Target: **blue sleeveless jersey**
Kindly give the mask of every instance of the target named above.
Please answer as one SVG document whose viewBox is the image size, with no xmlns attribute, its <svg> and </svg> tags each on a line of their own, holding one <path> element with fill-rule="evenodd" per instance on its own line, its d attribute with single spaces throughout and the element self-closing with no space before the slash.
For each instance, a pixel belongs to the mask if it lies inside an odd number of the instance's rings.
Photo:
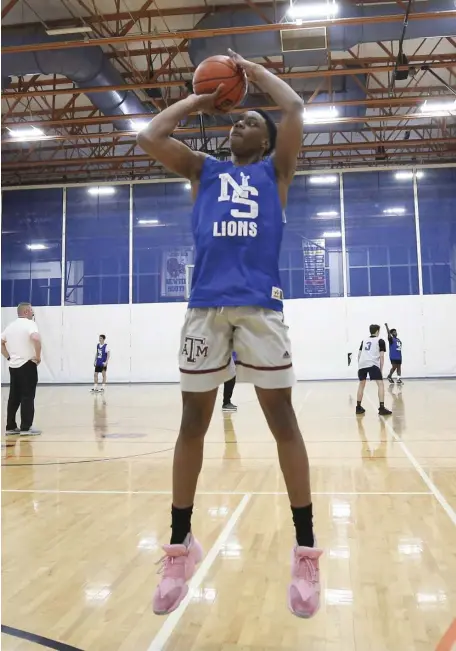
<svg viewBox="0 0 456 651">
<path fill-rule="evenodd" d="M 402 343 L 400 339 L 396 337 L 391 337 L 389 341 L 389 348 L 390 360 L 402 360 Z"/>
<path fill-rule="evenodd" d="M 283 294 L 280 286 L 279 259 L 283 230 L 283 213 L 279 197 L 275 169 L 271 159 L 244 166 L 236 166 L 231 161 L 223 162 L 208 156 L 205 161 L 200 179 L 199 190 L 192 214 L 192 227 L 196 251 L 196 256 L 189 307 L 257 306 L 281 311 Z"/>
<path fill-rule="evenodd" d="M 107 344 L 97 344 L 97 365 L 101 365 L 107 361 Z"/>
</svg>

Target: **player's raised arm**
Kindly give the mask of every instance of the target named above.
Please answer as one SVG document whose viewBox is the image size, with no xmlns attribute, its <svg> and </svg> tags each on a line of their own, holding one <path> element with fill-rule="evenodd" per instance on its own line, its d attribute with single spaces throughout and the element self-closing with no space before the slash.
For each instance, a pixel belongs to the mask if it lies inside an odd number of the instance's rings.
<svg viewBox="0 0 456 651">
<path fill-rule="evenodd" d="M 247 61 L 229 49 L 230 55 L 245 71 L 249 80 L 256 84 L 263 92 L 269 94 L 272 99 L 280 108 L 282 112 L 282 119 L 278 129 L 275 151 L 273 155 L 276 171 L 279 179 L 289 185 L 292 181 L 302 143 L 304 102 L 290 86 L 277 76 L 270 72 L 261 65 Z"/>
<path fill-rule="evenodd" d="M 154 117 L 146 128 L 138 134 L 137 141 L 140 147 L 153 158 L 163 164 L 168 170 L 192 181 L 198 180 L 206 154 L 192 150 L 186 145 L 171 137 L 179 122 L 192 113 L 201 111 L 205 113 L 214 113 L 214 101 L 217 97 L 217 93 L 210 95 L 192 95 L 170 106 Z"/>
</svg>

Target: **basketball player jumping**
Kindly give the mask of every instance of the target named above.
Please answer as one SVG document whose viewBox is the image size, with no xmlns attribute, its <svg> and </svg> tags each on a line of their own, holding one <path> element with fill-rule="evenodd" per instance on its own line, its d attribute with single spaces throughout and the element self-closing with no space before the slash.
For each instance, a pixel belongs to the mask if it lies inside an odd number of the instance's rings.
<svg viewBox="0 0 456 651">
<path fill-rule="evenodd" d="M 236 349 L 238 380 L 254 384 L 259 401 L 277 445 L 278 455 L 289 497 L 297 537 L 292 557 L 292 576 L 288 591 L 288 606 L 295 615 L 306 618 L 313 616 L 318 609 L 320 597 L 319 561 L 322 551 L 314 546 L 308 457 L 292 404 L 291 388 L 294 382 L 288 329 L 283 320 L 279 270 L 279 258 L 288 190 L 294 175 L 303 135 L 303 102 L 290 86 L 258 64 L 250 62 L 230 51 L 231 56 L 253 82 L 280 107 L 282 118 L 278 131 L 268 114 L 258 111 L 247 111 L 240 115 L 230 133 L 231 160 L 223 162 L 191 149 L 172 137 L 173 130 L 192 112 L 215 113 L 214 104 L 222 88 L 212 95 L 191 95 L 164 110 L 138 136 L 139 145 L 169 170 L 191 181 L 194 200 L 192 223 L 196 254 L 191 296 L 181 336 L 180 362 L 183 415 L 174 454 L 173 477 L 172 532 L 170 544 L 165 546 L 161 581 L 154 595 L 155 614 L 165 614 L 175 610 L 189 590 L 187 584 L 202 556 L 201 546 L 191 532 L 191 519 L 196 488 L 203 461 L 204 438 L 209 426 L 219 385 L 234 376 L 231 350 Z"/>
</svg>

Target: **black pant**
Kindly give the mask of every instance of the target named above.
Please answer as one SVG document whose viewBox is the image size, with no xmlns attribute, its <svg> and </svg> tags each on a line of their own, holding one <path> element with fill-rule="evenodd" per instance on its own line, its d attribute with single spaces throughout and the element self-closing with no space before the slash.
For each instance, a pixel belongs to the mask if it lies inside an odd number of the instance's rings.
<svg viewBox="0 0 456 651">
<path fill-rule="evenodd" d="M 232 379 L 224 383 L 223 401 L 223 405 L 226 405 L 232 402 L 231 401 L 236 381 L 236 377 L 235 375 Z"/>
<path fill-rule="evenodd" d="M 16 429 L 16 413 L 19 407 L 21 407 L 21 430 L 26 431 L 30 429 L 32 425 L 34 417 L 34 402 L 38 378 L 37 366 L 33 361 L 29 361 L 19 368 L 10 368 L 10 389 L 7 410 L 7 430 L 11 430 Z"/>
</svg>

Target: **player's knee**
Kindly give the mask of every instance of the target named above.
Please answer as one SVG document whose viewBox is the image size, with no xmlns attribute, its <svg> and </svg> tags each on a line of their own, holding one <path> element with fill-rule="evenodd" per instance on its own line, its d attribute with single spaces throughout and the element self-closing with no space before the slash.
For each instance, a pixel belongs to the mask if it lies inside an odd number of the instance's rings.
<svg viewBox="0 0 456 651">
<path fill-rule="evenodd" d="M 267 393 L 267 398 L 263 394 L 261 404 L 271 431 L 277 441 L 284 442 L 293 440 L 296 436 L 300 436 L 295 414 L 291 399 L 291 392 L 278 390 Z"/>
<path fill-rule="evenodd" d="M 187 393 L 183 395 L 183 406 L 182 419 L 180 431 L 180 436 L 192 438 L 204 437 L 209 426 L 212 414 L 213 406 L 213 400 L 204 394 L 192 393 Z"/>
</svg>

